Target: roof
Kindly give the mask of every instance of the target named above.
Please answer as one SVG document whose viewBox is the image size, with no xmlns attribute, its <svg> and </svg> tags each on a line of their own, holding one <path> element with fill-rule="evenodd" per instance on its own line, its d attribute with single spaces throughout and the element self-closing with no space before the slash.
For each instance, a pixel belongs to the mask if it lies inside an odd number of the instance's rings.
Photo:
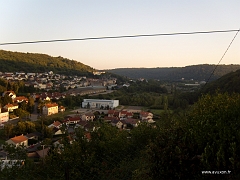
<svg viewBox="0 0 240 180">
<path fill-rule="evenodd" d="M 34 137 L 37 136 L 37 137 L 41 136 L 41 133 L 37 132 L 33 132 L 33 133 L 26 134 L 25 136 L 28 138 Z"/>
<path fill-rule="evenodd" d="M 22 135 L 19 136 L 17 136 L 10 139 L 15 143 L 15 144 L 23 142 L 27 140 L 28 140 L 28 138 Z"/>
<path fill-rule="evenodd" d="M 50 148 L 45 148 L 45 149 L 37 151 L 36 152 L 39 156 L 41 158 L 45 157 L 48 153 L 49 149 Z"/>
<path fill-rule="evenodd" d="M 27 101 L 29 101 L 27 100 L 29 99 L 24 96 L 19 96 L 15 98 L 14 97 L 14 101 L 25 101 L 23 100 Z"/>
<path fill-rule="evenodd" d="M 139 120 L 130 118 L 128 119 L 127 119 L 124 121 L 128 124 L 137 124 Z"/>
<path fill-rule="evenodd" d="M 88 124 L 86 121 L 81 121 L 79 122 L 78 123 L 78 124 L 84 127 L 85 126 Z"/>
<path fill-rule="evenodd" d="M 123 114 L 127 114 L 129 112 L 125 111 L 122 111 L 119 113 Z"/>
<path fill-rule="evenodd" d="M 120 120 L 114 119 L 110 121 L 112 122 L 110 123 L 117 124 L 118 122 L 122 122 Z"/>
<path fill-rule="evenodd" d="M 58 108 L 58 104 L 54 103 L 50 103 L 45 105 L 48 109 L 49 108 L 57 106 Z"/>
<path fill-rule="evenodd" d="M 71 121 L 80 121 L 82 119 L 79 117 L 69 117 L 68 120 Z"/>
<path fill-rule="evenodd" d="M 114 114 L 115 110 L 108 110 L 108 114 Z"/>
<path fill-rule="evenodd" d="M 106 116 L 105 115 L 104 120 L 121 120 L 117 117 L 110 117 Z"/>
<path fill-rule="evenodd" d="M 51 124 L 54 125 L 56 127 L 62 124 L 63 123 L 58 122 L 60 121 L 55 121 Z"/>
<path fill-rule="evenodd" d="M 87 113 L 84 115 L 89 116 L 96 116 L 92 113 Z"/>
<path fill-rule="evenodd" d="M 9 108 L 19 106 L 16 104 L 8 104 L 3 107 Z"/>
</svg>

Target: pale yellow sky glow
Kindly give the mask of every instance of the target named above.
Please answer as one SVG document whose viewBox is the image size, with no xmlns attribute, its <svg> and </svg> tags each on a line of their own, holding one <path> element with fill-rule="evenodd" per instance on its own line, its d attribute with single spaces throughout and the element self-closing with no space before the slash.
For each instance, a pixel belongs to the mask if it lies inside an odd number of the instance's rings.
<svg viewBox="0 0 240 180">
<path fill-rule="evenodd" d="M 185 32 L 238 29 L 240 25 L 239 21 L 240 13 L 239 9 L 240 5 L 240 1 L 236 0 L 220 1 L 212 1 L 206 0 L 195 2 L 189 0 L 177 1 L 172 0 L 168 1 L 146 1 L 141 0 L 125 1 L 113 1 L 101 0 L 96 2 L 92 0 L 86 1 L 44 1 L 39 2 L 27 0 L 20 2 L 16 0 L 5 1 L 0 0 L 0 8 L 1 14 L 0 21 L 1 25 L 0 32 L 0 43 L 26 41 L 94 37 L 145 34 Z M 217 64 L 236 33 L 235 31 L 230 33 L 205 34 L 172 36 L 146 37 L 136 38 L 114 39 L 82 41 L 30 44 L 0 46 L 0 49 L 23 52 L 27 52 L 48 54 L 52 56 L 60 56 L 76 60 L 97 69 L 109 69 L 125 67 L 179 67 L 198 64 Z M 240 60 L 240 35 L 238 35 L 221 63 L 222 64 L 239 64 Z"/>
</svg>

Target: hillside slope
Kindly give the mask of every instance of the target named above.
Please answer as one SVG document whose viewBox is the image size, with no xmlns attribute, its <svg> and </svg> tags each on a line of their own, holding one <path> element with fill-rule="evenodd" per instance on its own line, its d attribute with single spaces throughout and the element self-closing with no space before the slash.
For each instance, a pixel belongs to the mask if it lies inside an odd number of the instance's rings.
<svg viewBox="0 0 240 180">
<path fill-rule="evenodd" d="M 215 65 L 212 65 L 205 64 L 201 65 L 195 65 L 183 67 L 160 68 L 123 68 L 108 70 L 108 72 L 114 73 L 119 75 L 126 76 L 130 78 L 138 79 L 139 78 L 164 80 L 177 81 L 183 78 L 187 80 L 193 79 L 194 80 L 198 81 L 207 80 L 215 67 Z M 228 73 L 233 72 L 239 69 L 240 69 L 240 65 L 219 65 L 211 79 L 211 80 L 215 80 L 224 75 Z"/>
<path fill-rule="evenodd" d="M 55 73 L 70 75 L 87 75 L 91 74 L 95 70 L 94 69 L 77 61 L 61 57 L 52 57 L 48 55 L 44 54 L 27 53 L 15 52 L 0 50 L 0 65 L 1 63 L 0 70 L 2 72 L 17 72 L 21 71 L 26 72 L 43 72 L 52 71 Z"/>
<path fill-rule="evenodd" d="M 202 88 L 201 92 L 205 94 L 206 93 L 215 93 L 217 91 L 222 93 L 226 92 L 231 93 L 235 92 L 236 93 L 240 93 L 240 70 L 235 71 L 237 72 L 232 72 L 225 75 L 215 81 L 209 83 Z"/>
</svg>

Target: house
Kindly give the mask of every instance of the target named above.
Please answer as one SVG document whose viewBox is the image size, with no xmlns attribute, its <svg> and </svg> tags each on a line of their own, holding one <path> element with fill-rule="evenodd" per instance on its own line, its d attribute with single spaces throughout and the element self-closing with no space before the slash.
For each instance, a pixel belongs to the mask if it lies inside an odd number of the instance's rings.
<svg viewBox="0 0 240 180">
<path fill-rule="evenodd" d="M 13 99 L 17 98 L 16 97 L 16 95 L 14 91 L 4 91 L 2 95 L 4 97 L 6 95 L 12 98 Z"/>
<path fill-rule="evenodd" d="M 127 112 L 128 111 L 122 111 L 119 113 L 119 117 L 122 118 L 126 118 Z"/>
<path fill-rule="evenodd" d="M 120 111 L 119 113 L 119 117 L 123 119 L 128 118 L 132 118 L 133 117 L 133 113 L 132 112 L 124 111 Z"/>
<path fill-rule="evenodd" d="M 22 135 L 11 138 L 5 142 L 10 145 L 11 144 L 17 147 L 18 146 L 22 145 L 27 147 L 28 145 L 28 138 L 22 134 Z"/>
<path fill-rule="evenodd" d="M 79 128 L 85 129 L 85 126 L 89 123 L 86 121 L 80 121 L 76 124 L 75 128 L 81 127 Z"/>
<path fill-rule="evenodd" d="M 115 110 L 108 110 L 108 117 L 114 117 Z"/>
<path fill-rule="evenodd" d="M 27 103 L 28 103 L 28 98 L 27 98 L 24 96 L 19 96 L 13 99 L 14 104 L 15 103 L 20 103 L 24 101 Z"/>
<path fill-rule="evenodd" d="M 36 151 L 36 152 L 39 157 L 40 158 L 44 158 L 48 155 L 48 151 L 51 149 L 49 147 L 45 148 L 44 149 L 44 146 L 42 150 Z"/>
<path fill-rule="evenodd" d="M 137 119 L 127 118 L 129 119 L 124 120 L 126 124 L 129 124 L 133 126 L 133 127 L 137 127 L 140 123 L 141 122 Z"/>
<path fill-rule="evenodd" d="M 142 117 L 149 117 L 153 118 L 153 114 L 150 112 L 141 111 L 140 114 L 140 119 L 142 119 Z"/>
<path fill-rule="evenodd" d="M 6 109 L 0 107 L 0 126 L 3 122 L 4 123 L 8 122 L 9 118 L 9 111 Z"/>
<path fill-rule="evenodd" d="M 7 110 L 9 112 L 13 112 L 14 109 L 18 109 L 18 104 L 8 104 L 3 107 L 3 108 Z"/>
<path fill-rule="evenodd" d="M 58 121 L 55 121 L 47 127 L 51 128 L 55 128 L 60 129 L 62 127 L 62 123 Z"/>
<path fill-rule="evenodd" d="M 153 114 L 149 112 L 145 112 L 144 111 L 140 112 L 140 117 L 141 121 L 150 123 L 154 123 L 155 121 L 152 120 L 153 116 Z"/>
<path fill-rule="evenodd" d="M 95 117 L 96 116 L 92 113 L 87 113 L 83 115 L 82 116 L 82 120 L 85 121 L 93 121 Z"/>
<path fill-rule="evenodd" d="M 105 122 L 111 122 L 113 120 L 120 120 L 119 117 L 113 117 L 105 116 L 104 119 Z"/>
<path fill-rule="evenodd" d="M 53 135 L 60 135 L 64 133 L 59 129 L 55 127 L 53 127 L 52 132 L 53 130 Z"/>
<path fill-rule="evenodd" d="M 65 124 L 67 125 L 72 124 L 76 124 L 80 122 L 81 120 L 82 119 L 78 116 L 74 117 L 70 117 L 65 120 L 64 121 Z"/>
<path fill-rule="evenodd" d="M 31 139 L 38 140 L 41 135 L 42 137 L 42 134 L 38 132 L 32 132 L 34 133 L 30 133 L 25 135 L 27 137 L 25 138 Z"/>
<path fill-rule="evenodd" d="M 124 129 L 126 126 L 126 125 L 125 121 L 121 121 L 116 119 L 114 120 L 112 120 L 111 123 L 112 126 L 115 126 L 120 129 Z"/>
<path fill-rule="evenodd" d="M 60 112 L 64 112 L 66 108 L 63 106 L 59 106 L 58 111 Z"/>
<path fill-rule="evenodd" d="M 43 106 L 43 109 L 42 113 L 45 115 L 50 115 L 58 113 L 58 104 L 54 103 L 48 103 L 50 104 L 45 104 L 47 105 Z"/>
</svg>

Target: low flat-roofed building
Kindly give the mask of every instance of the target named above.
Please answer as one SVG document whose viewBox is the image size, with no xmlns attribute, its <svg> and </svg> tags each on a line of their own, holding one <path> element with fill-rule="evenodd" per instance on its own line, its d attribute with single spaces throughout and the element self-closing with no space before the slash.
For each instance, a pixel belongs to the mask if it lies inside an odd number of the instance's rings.
<svg viewBox="0 0 240 180">
<path fill-rule="evenodd" d="M 85 108 L 102 108 L 100 107 L 106 108 L 104 107 L 114 108 L 118 106 L 119 106 L 119 100 L 110 100 L 94 99 L 84 99 L 82 103 L 82 107 Z"/>
</svg>

